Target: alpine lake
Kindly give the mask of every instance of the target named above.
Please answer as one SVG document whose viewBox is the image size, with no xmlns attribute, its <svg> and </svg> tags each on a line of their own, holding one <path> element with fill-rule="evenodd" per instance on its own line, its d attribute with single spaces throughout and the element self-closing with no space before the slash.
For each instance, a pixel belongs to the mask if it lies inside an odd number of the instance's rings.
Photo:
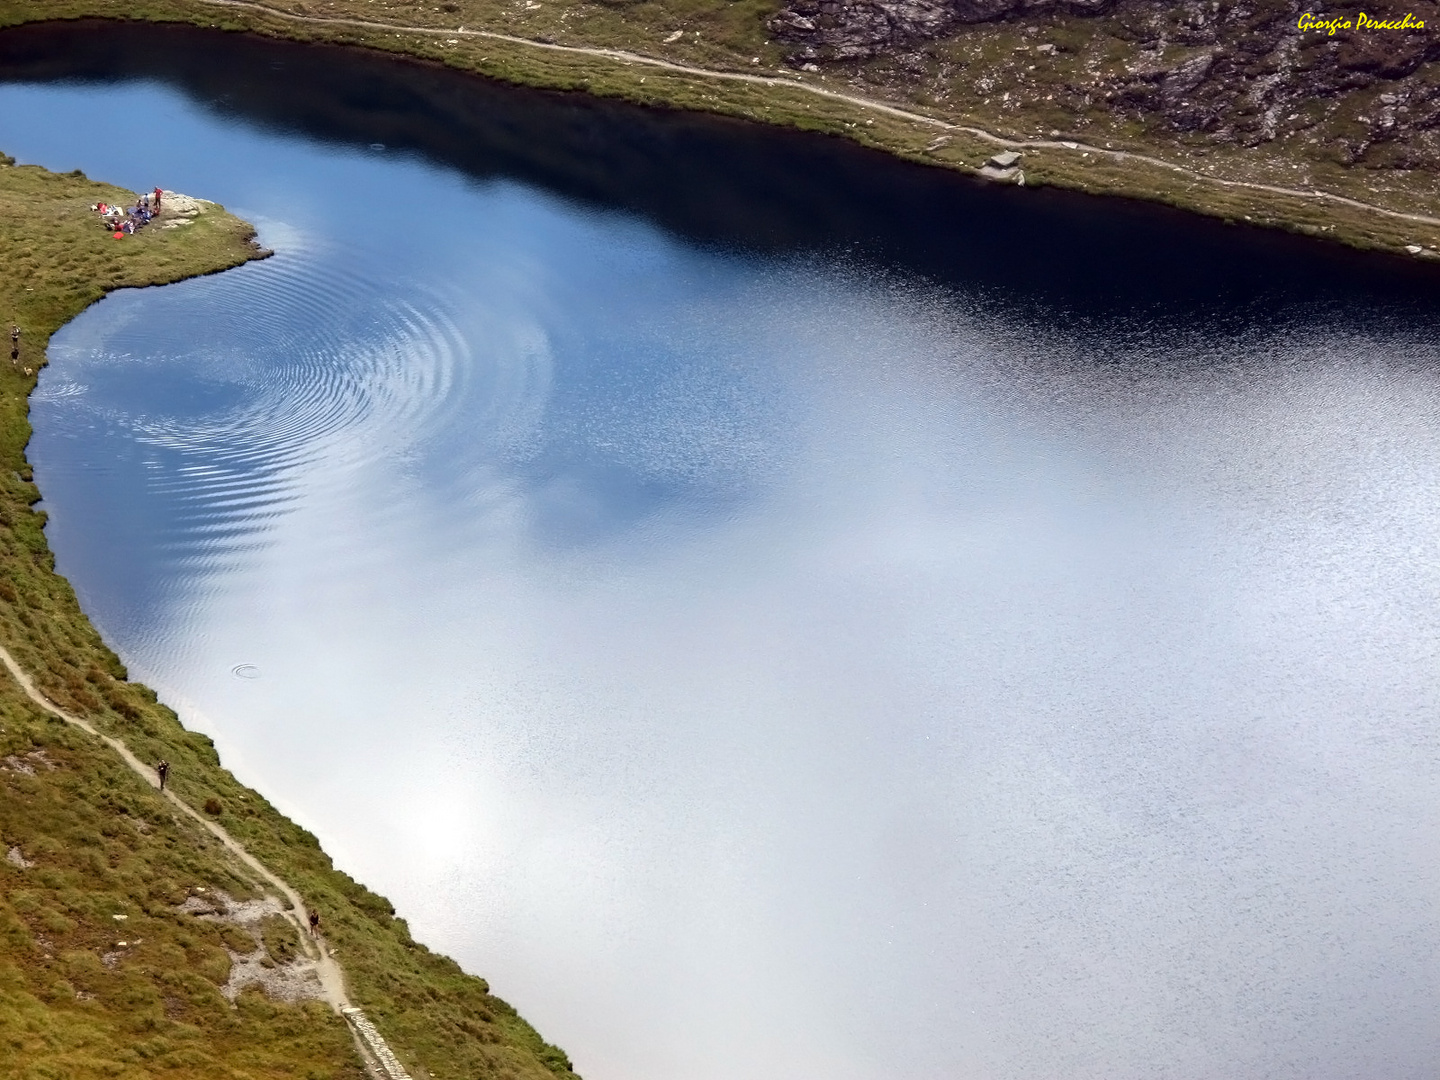
<svg viewBox="0 0 1440 1080">
<path fill-rule="evenodd" d="M 420 939 L 485 977 L 593 1080 L 1432 1077 L 1440 1045 L 1440 280 L 1424 267 L 1119 201 L 990 186 L 818 137 L 503 86 L 371 54 L 191 30 L 76 24 L 0 34 L 0 148 L 27 163 L 214 200 L 255 224 L 274 257 L 216 276 L 109 296 L 57 334 L 32 407 L 32 459 L 59 568 L 130 670 L 218 743 L 224 763 L 319 837 L 341 867 L 393 900 Z"/>
</svg>

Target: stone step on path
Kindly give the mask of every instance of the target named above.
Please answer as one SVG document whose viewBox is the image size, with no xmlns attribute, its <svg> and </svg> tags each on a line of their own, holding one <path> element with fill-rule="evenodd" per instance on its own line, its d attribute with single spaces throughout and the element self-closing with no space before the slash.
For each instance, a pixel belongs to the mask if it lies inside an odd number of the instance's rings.
<svg viewBox="0 0 1440 1080">
<path fill-rule="evenodd" d="M 376 1061 L 387 1080 L 412 1080 L 372 1023 L 365 1017 L 361 1009 L 348 1005 L 340 1010 Z"/>
</svg>

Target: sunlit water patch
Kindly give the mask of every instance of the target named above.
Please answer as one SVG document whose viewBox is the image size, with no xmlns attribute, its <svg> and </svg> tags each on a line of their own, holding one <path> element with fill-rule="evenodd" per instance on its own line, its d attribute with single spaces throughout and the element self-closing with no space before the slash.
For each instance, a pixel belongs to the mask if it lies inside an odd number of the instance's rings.
<svg viewBox="0 0 1440 1080">
<path fill-rule="evenodd" d="M 0 146 L 24 159 L 217 198 L 259 223 L 275 258 L 216 277 L 110 297 L 61 332 L 34 403 L 34 458 L 61 567 L 132 669 L 219 741 L 227 762 L 320 836 L 344 868 L 392 897 L 421 938 L 483 973 L 595 1080 L 697 1078 L 1428 1076 L 1440 1054 L 1439 881 L 1440 667 L 1440 380 L 1435 339 L 1401 292 L 1370 294 L 1366 320 L 1332 294 L 1277 284 L 1274 300 L 1207 310 L 1213 296 L 1146 278 L 1099 315 L 964 275 L 945 286 L 867 253 L 696 245 L 632 209 L 576 202 L 538 185 L 436 165 L 384 124 L 329 143 L 262 126 L 159 86 L 0 86 Z M 122 146 L 94 144 L 77 121 L 103 106 L 156 118 Z M 1077 242 L 1053 255 L 1057 280 L 1092 249 Z M 1086 268 L 1126 289 L 1123 259 Z"/>
</svg>

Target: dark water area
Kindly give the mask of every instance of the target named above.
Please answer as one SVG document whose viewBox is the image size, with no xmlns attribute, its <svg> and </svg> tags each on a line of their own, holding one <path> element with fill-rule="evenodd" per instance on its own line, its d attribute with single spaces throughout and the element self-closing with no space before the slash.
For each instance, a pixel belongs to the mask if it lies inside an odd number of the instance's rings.
<svg viewBox="0 0 1440 1080">
<path fill-rule="evenodd" d="M 319 836 L 343 868 L 393 899 L 420 938 L 485 976 L 594 1080 L 1431 1076 L 1440 1046 L 1440 382 L 1433 270 L 1119 201 L 989 187 L 813 136 L 497 85 L 383 56 L 187 29 L 81 24 L 0 33 L 0 149 L 46 167 L 217 200 L 254 223 L 275 257 L 213 277 L 110 296 L 58 333 L 32 407 L 34 461 L 59 567 L 129 667 L 219 743 L 225 762 Z"/>
<path fill-rule="evenodd" d="M 80 22 L 20 28 L 0 36 L 0 66 L 12 80 L 162 82 L 218 116 L 322 143 L 412 153 L 477 180 L 508 178 L 598 208 L 634 213 L 688 242 L 768 255 L 846 255 L 1017 305 L 1042 304 L 1074 317 L 1118 323 L 1206 314 L 1289 319 L 1306 313 L 1368 325 L 1398 303 L 1416 314 L 1431 311 L 1440 271 L 1263 230 L 1220 227 L 1213 221 L 1149 205 L 1052 191 L 1015 190 L 908 164 L 831 139 L 694 114 L 638 108 L 581 94 L 539 92 L 491 83 L 448 69 L 362 50 L 327 48 L 189 28 Z"/>
</svg>

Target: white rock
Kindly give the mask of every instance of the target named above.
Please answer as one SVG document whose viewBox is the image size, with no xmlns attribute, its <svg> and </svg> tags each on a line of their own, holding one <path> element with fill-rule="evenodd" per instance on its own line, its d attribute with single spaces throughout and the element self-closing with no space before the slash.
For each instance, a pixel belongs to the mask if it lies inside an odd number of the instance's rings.
<svg viewBox="0 0 1440 1080">
<path fill-rule="evenodd" d="M 206 200 L 202 200 L 165 189 L 163 193 L 162 206 L 162 215 L 177 215 L 192 217 L 205 212 L 216 204 Z"/>
</svg>

